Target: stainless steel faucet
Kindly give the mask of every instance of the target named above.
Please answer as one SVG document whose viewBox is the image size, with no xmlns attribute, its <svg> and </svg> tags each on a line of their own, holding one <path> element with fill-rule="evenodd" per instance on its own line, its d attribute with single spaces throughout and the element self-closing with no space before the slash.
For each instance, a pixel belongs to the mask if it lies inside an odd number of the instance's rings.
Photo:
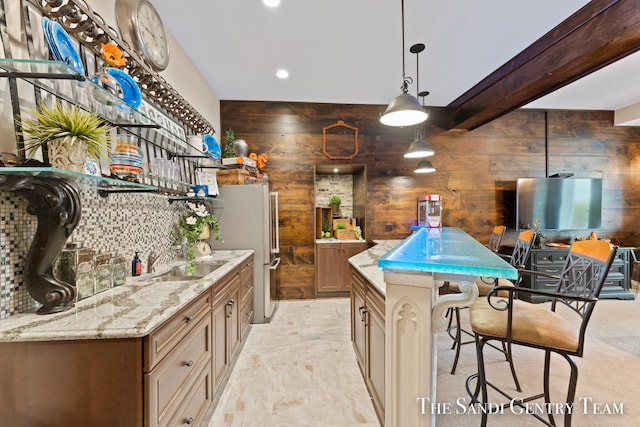
<svg viewBox="0 0 640 427">
<path fill-rule="evenodd" d="M 182 246 L 178 245 L 174 245 L 161 252 L 157 254 L 153 251 L 151 251 L 148 258 L 147 267 L 147 273 L 153 273 L 156 264 L 160 258 L 169 253 L 173 251 L 182 250 Z"/>
</svg>

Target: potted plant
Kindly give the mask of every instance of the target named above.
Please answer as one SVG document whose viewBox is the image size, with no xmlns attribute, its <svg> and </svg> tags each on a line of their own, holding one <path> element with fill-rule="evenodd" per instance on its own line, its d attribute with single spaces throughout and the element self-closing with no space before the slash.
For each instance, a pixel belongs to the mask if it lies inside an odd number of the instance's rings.
<svg viewBox="0 0 640 427">
<path fill-rule="evenodd" d="M 329 205 L 331 206 L 332 210 L 332 216 L 334 217 L 338 217 L 340 216 L 340 212 L 339 208 L 341 204 L 341 198 L 338 196 L 332 196 L 329 201 Z"/>
<path fill-rule="evenodd" d="M 176 231 L 174 231 L 177 243 L 182 243 L 186 245 L 184 252 L 189 264 L 186 271 L 193 272 L 195 269 L 195 261 L 196 247 L 198 240 L 203 240 L 212 236 L 217 240 L 221 241 L 220 227 L 218 218 L 210 214 L 206 204 L 186 202 L 186 211 L 181 217 Z"/>
<path fill-rule="evenodd" d="M 225 132 L 226 142 L 223 154 L 223 158 L 233 158 L 237 156 L 234 152 L 233 147 L 235 140 L 235 135 L 234 130 L 230 129 L 226 131 Z"/>
<path fill-rule="evenodd" d="M 41 103 L 36 109 L 31 111 L 33 118 L 21 120 L 22 133 L 28 138 L 25 147 L 30 158 L 40 148 L 46 145 L 48 152 L 48 157 L 52 167 L 81 173 L 85 173 L 85 164 L 88 157 L 98 160 L 109 156 L 110 142 L 109 132 L 112 128 L 94 113 L 85 111 L 76 106 L 58 103 L 51 107 Z"/>
</svg>

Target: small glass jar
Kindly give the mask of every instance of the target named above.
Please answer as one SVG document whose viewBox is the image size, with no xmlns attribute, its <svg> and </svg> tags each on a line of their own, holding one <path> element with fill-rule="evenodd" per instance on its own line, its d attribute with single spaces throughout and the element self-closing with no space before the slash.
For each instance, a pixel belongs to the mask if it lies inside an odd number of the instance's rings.
<svg viewBox="0 0 640 427">
<path fill-rule="evenodd" d="M 128 263 L 126 258 L 122 256 L 118 256 L 117 254 L 112 254 L 110 261 L 111 265 L 112 283 L 112 287 L 120 286 L 126 283 L 126 279 L 128 268 Z"/>
<path fill-rule="evenodd" d="M 54 262 L 53 267 L 53 273 L 55 278 L 76 287 L 76 300 L 80 300 L 94 294 L 94 250 L 90 248 L 86 248 L 75 242 L 70 242 L 64 247 L 59 255 Z"/>
<path fill-rule="evenodd" d="M 95 271 L 95 280 L 94 293 L 96 294 L 107 290 L 111 288 L 112 284 L 112 270 L 110 262 L 111 258 L 109 254 L 99 254 L 94 257 Z"/>
</svg>

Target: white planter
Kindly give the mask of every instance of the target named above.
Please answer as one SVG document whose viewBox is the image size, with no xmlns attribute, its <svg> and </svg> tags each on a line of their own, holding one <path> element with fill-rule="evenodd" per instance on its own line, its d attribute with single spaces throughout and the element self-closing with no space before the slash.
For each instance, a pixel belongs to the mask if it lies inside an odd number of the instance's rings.
<svg viewBox="0 0 640 427">
<path fill-rule="evenodd" d="M 54 168 L 62 169 L 80 173 L 85 173 L 85 163 L 87 159 L 87 147 L 85 142 L 75 137 L 64 137 L 47 142 L 49 161 Z"/>
</svg>

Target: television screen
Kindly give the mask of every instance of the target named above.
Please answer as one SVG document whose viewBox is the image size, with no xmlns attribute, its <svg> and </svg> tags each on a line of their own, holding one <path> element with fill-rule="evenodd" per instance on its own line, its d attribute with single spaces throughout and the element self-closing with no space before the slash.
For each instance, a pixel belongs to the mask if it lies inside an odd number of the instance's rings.
<svg viewBox="0 0 640 427">
<path fill-rule="evenodd" d="M 598 178 L 522 178 L 517 180 L 517 190 L 516 211 L 518 227 L 522 229 L 532 226 L 537 219 L 539 223 L 538 228 L 542 230 L 587 230 L 601 228 L 602 192 L 602 179 Z"/>
</svg>

